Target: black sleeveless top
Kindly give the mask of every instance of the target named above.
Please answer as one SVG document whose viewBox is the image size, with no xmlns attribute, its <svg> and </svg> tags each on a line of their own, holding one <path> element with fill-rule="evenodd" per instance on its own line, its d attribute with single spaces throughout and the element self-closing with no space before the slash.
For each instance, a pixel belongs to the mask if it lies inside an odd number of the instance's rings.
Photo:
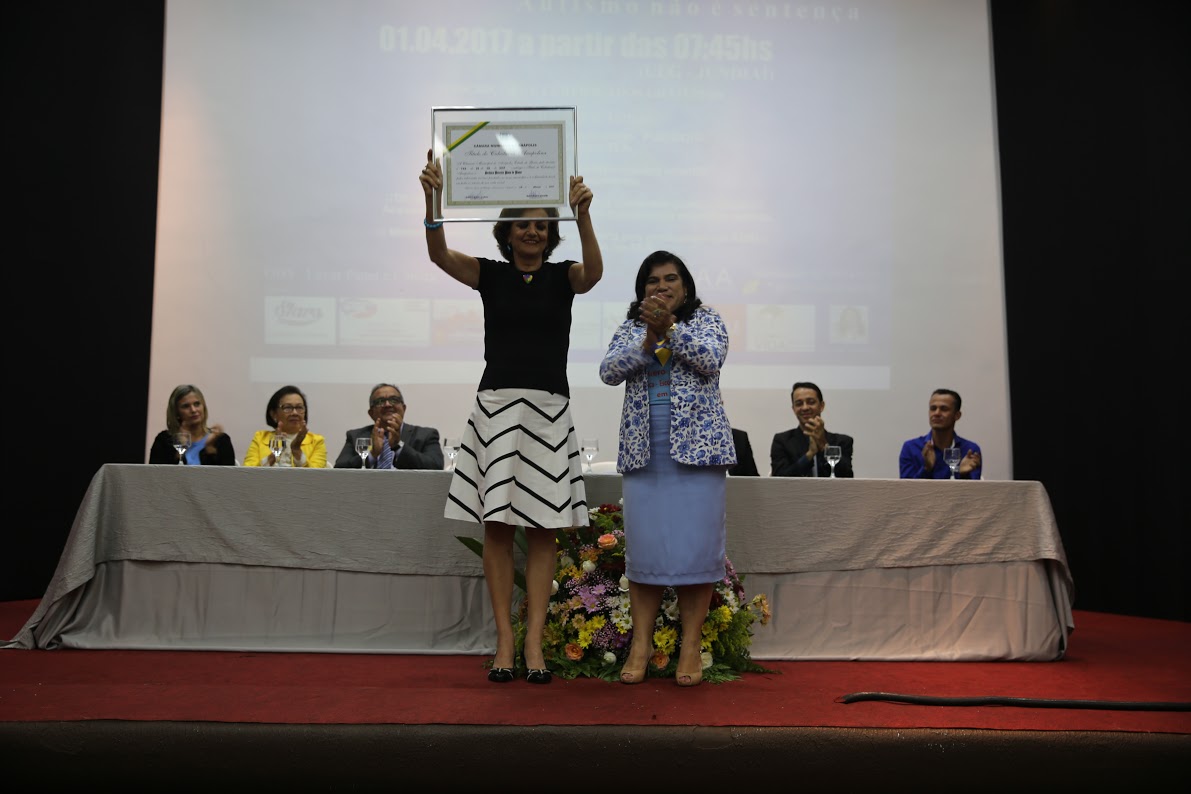
<svg viewBox="0 0 1191 794">
<path fill-rule="evenodd" d="M 575 295 L 569 280 L 569 269 L 574 261 L 548 262 L 532 273 L 522 273 L 510 262 L 479 258 L 480 274 L 478 288 L 484 307 L 486 366 L 478 390 L 509 388 L 535 389 L 570 397 L 566 372 L 572 304 Z"/>
</svg>

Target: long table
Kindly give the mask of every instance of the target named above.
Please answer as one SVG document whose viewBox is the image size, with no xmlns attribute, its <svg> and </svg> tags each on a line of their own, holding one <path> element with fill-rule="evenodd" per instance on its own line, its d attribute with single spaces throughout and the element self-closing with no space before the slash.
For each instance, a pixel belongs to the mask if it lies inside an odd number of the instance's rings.
<svg viewBox="0 0 1191 794">
<path fill-rule="evenodd" d="M 442 518 L 451 473 L 425 471 L 321 470 L 108 464 L 98 470 L 82 503 L 55 573 L 34 614 L 7 647 L 246 650 L 445 654 L 494 652 L 495 632 L 478 557 L 455 536 L 482 537 L 481 527 Z M 749 594 L 766 593 L 774 617 L 767 626 L 756 625 L 751 655 L 757 659 L 970 660 L 1054 660 L 1062 657 L 1073 622 L 1071 577 L 1045 488 L 1034 481 L 928 481 L 755 478 L 729 478 L 727 551 Z M 585 478 L 590 506 L 620 499 L 621 477 L 594 473 Z"/>
</svg>

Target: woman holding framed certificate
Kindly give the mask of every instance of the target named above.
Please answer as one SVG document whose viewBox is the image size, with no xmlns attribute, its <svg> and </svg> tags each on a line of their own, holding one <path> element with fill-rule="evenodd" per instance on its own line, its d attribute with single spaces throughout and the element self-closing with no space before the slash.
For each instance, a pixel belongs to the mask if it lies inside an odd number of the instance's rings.
<svg viewBox="0 0 1191 794">
<path fill-rule="evenodd" d="M 555 568 L 555 530 L 589 523 L 579 450 L 569 411 L 569 386 L 566 373 L 573 296 L 590 291 L 603 275 L 603 262 L 589 212 L 593 195 L 580 176 L 570 177 L 569 203 L 575 212 L 583 261 L 550 262 L 550 256 L 560 241 L 556 208 L 505 208 L 492 230 L 503 261 L 471 256 L 448 248 L 443 222 L 435 220 L 435 201 L 444 184 L 441 165 L 430 152 L 419 178 L 426 197 L 426 241 L 429 258 L 450 277 L 479 292 L 484 308 L 486 366 L 480 382 L 473 411 L 464 431 L 444 513 L 445 517 L 484 525 L 483 567 L 497 631 L 497 650 L 487 678 L 501 683 L 513 680 L 517 652 L 512 621 L 514 527 L 526 526 L 526 633 L 523 655 L 530 683 L 549 683 L 551 678 L 542 649 L 542 636 Z"/>
</svg>

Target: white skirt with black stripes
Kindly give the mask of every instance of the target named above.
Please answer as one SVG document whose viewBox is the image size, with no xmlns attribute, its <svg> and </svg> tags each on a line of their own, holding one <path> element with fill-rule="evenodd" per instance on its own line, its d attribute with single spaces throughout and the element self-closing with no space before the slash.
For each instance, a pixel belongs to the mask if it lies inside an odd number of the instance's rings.
<svg viewBox="0 0 1191 794">
<path fill-rule="evenodd" d="M 588 525 L 588 515 L 579 446 L 569 411 L 569 398 L 533 389 L 501 389 L 479 391 L 473 412 L 464 431 L 444 514 L 446 518 L 474 522 L 492 521 L 529 527 L 558 528 Z"/>
</svg>

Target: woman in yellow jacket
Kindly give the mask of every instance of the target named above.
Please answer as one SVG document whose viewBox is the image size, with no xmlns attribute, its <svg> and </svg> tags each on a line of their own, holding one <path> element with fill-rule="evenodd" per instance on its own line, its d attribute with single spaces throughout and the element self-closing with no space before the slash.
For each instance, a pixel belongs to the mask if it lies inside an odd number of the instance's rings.
<svg viewBox="0 0 1191 794">
<path fill-rule="evenodd" d="M 307 407 L 305 395 L 297 386 L 287 385 L 275 392 L 269 402 L 266 412 L 266 422 L 273 429 L 256 431 L 244 460 L 244 466 L 268 466 L 317 468 L 325 468 L 327 464 L 327 455 L 324 436 L 307 431 Z"/>
</svg>

